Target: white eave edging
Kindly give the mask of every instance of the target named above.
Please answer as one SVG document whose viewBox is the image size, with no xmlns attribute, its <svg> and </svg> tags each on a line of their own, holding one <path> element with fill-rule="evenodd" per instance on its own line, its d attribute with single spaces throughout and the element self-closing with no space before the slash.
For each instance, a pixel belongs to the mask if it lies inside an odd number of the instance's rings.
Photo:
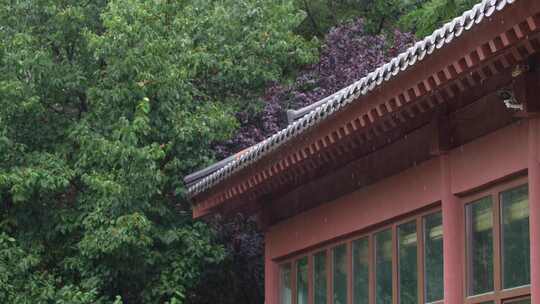
<svg viewBox="0 0 540 304">
<path fill-rule="evenodd" d="M 205 191 L 239 171 L 252 164 L 279 147 L 324 120 L 329 116 L 372 90 L 418 62 L 423 60 L 426 56 L 431 54 L 436 50 L 448 44 L 454 39 L 462 35 L 464 31 L 469 30 L 476 24 L 481 23 L 485 17 L 490 17 L 496 12 L 503 10 L 506 6 L 518 0 L 484 0 L 472 8 L 435 31 L 429 36 L 411 46 L 407 50 L 351 85 L 325 98 L 326 101 L 301 118 L 293 122 L 285 128 L 261 142 L 249 148 L 238 158 L 230 162 L 222 168 L 197 182 L 188 189 L 188 194 L 191 198 Z"/>
</svg>

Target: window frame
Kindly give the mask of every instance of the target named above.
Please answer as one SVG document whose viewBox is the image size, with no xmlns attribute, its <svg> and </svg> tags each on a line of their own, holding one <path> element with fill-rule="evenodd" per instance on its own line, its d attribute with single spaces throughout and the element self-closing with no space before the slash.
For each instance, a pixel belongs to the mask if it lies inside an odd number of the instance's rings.
<svg viewBox="0 0 540 304">
<path fill-rule="evenodd" d="M 383 228 L 378 229 L 374 231 L 370 234 L 373 240 L 372 245 L 368 250 L 372 252 L 372 258 L 370 261 L 370 265 L 374 265 L 370 269 L 372 275 L 371 279 L 369 283 L 370 287 L 373 291 L 370 295 L 369 303 L 375 304 L 377 303 L 376 294 L 377 254 L 376 256 L 376 235 L 389 230 L 391 234 L 392 254 L 392 303 L 396 304 L 400 302 L 397 298 L 399 293 L 398 284 L 399 286 L 399 266 L 397 265 L 399 258 L 397 231 L 397 227 L 401 224 L 410 222 L 413 219 L 409 219 L 409 221 L 399 221 L 400 224 L 394 223 L 387 225 Z"/>
<path fill-rule="evenodd" d="M 331 288 L 327 288 L 331 291 L 330 296 L 332 301 L 327 303 L 334 303 L 334 288 L 335 284 L 334 279 L 335 251 L 333 250 L 343 245 L 345 249 L 346 277 L 346 303 L 351 303 L 351 298 L 352 292 L 351 292 L 352 258 L 352 245 L 350 241 L 345 241 L 330 247 L 329 249 L 331 261 L 331 272 L 330 270 L 331 281 L 327 282 Z M 310 256 L 314 256 L 311 253 Z M 314 293 L 311 290 L 310 293 Z"/>
<path fill-rule="evenodd" d="M 308 298 L 311 299 L 311 303 L 315 303 L 315 292 L 314 288 L 315 284 L 315 257 L 317 254 L 324 253 L 325 259 L 325 271 L 326 281 L 325 279 L 326 287 L 326 304 L 329 304 L 331 298 L 334 293 L 330 294 L 329 269 L 332 263 L 331 258 L 332 258 L 329 254 L 329 250 L 325 248 L 325 249 L 320 248 L 313 251 L 308 254 L 308 258 L 310 262 L 308 266 L 309 266 L 308 275 L 309 275 L 308 282 L 308 288 L 309 286 L 308 294 Z M 309 282 L 312 282 L 310 286 Z"/>
<path fill-rule="evenodd" d="M 392 280 L 393 284 L 392 291 L 392 304 L 399 304 L 399 253 L 398 226 L 415 221 L 416 225 L 417 241 L 417 259 L 418 279 L 417 294 L 419 303 L 432 304 L 443 304 L 444 298 L 438 301 L 427 303 L 425 301 L 425 275 L 424 246 L 424 218 L 429 215 L 442 212 L 441 204 L 438 202 L 421 209 L 367 228 L 335 241 L 304 251 L 281 260 L 277 261 L 278 268 L 285 264 L 290 263 L 292 269 L 296 270 L 298 261 L 307 256 L 308 258 L 308 295 L 309 303 L 313 303 L 314 297 L 314 255 L 323 251 L 326 253 L 326 262 L 327 296 L 326 304 L 333 304 L 334 285 L 333 274 L 334 262 L 333 249 L 338 246 L 342 245 L 346 245 L 347 277 L 347 303 L 352 304 L 354 294 L 352 245 L 354 241 L 364 238 L 368 238 L 369 266 L 369 304 L 376 304 L 376 294 L 375 235 L 380 232 L 390 229 L 392 236 Z M 291 283 L 292 304 L 296 304 L 296 294 L 297 290 L 296 281 L 296 271 L 293 271 L 291 275 L 292 285 Z"/>
<path fill-rule="evenodd" d="M 294 267 L 296 267 L 296 263 L 292 262 L 294 261 L 289 260 L 278 264 L 278 298 L 279 304 L 283 304 L 282 302 L 284 296 L 282 287 L 283 285 L 283 273 L 282 273 L 284 266 L 288 265 L 288 266 L 290 270 L 290 284 L 291 296 L 290 303 L 293 304 L 295 303 L 295 294 L 296 276 Z"/>
<path fill-rule="evenodd" d="M 294 300 L 293 299 L 292 303 L 299 303 L 298 299 L 299 293 L 298 295 L 299 276 L 298 276 L 300 268 L 299 267 L 299 263 L 300 261 L 305 259 L 307 266 L 306 264 L 307 270 L 306 268 L 307 274 L 306 272 L 307 278 L 307 298 L 308 304 L 310 301 L 310 286 L 309 282 L 310 276 L 310 255 L 305 255 L 295 259 L 294 265 L 295 269 L 294 270 L 295 275 L 294 280 L 295 278 L 294 287 L 295 285 L 294 293 L 292 296 Z"/>
<path fill-rule="evenodd" d="M 425 230 L 424 219 L 428 216 L 437 213 L 437 212 L 430 212 L 432 213 L 427 213 L 420 217 L 421 231 L 417 232 L 420 234 L 420 238 L 418 242 L 418 245 L 420 249 L 419 260 L 418 262 L 420 266 L 422 271 L 421 276 L 422 280 L 419 273 L 419 291 L 421 295 L 421 300 L 426 304 L 444 304 L 444 256 L 443 259 L 443 297 L 442 299 L 430 302 L 426 302 L 426 288 L 425 284 L 426 272 L 425 248 Z M 437 211 L 441 213 L 441 226 L 443 218 L 442 209 Z M 443 230 L 443 249 L 444 247 L 444 227 Z"/>
<path fill-rule="evenodd" d="M 531 300 L 531 295 L 527 296 L 515 298 L 503 300 L 502 304 L 507 304 L 519 302 L 525 300 Z"/>
<path fill-rule="evenodd" d="M 470 194 L 466 194 L 461 198 L 464 230 L 463 271 L 464 277 L 463 281 L 464 299 L 464 304 L 478 304 L 491 301 L 495 304 L 501 304 L 510 302 L 517 298 L 521 299 L 530 297 L 530 284 L 509 289 L 503 289 L 502 266 L 502 212 L 501 193 L 528 184 L 528 178 L 524 176 L 492 185 Z M 469 262 L 469 252 L 468 235 L 466 209 L 468 206 L 485 197 L 491 197 L 492 206 L 493 236 L 493 291 L 476 295 L 469 295 L 470 270 L 468 266 Z"/>
</svg>

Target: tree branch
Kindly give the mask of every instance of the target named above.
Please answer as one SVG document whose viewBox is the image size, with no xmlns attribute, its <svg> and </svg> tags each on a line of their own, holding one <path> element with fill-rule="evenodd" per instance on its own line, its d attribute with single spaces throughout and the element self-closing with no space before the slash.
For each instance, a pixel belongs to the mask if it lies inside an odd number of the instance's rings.
<svg viewBox="0 0 540 304">
<path fill-rule="evenodd" d="M 307 1 L 305 0 L 303 0 L 304 6 L 309 19 L 314 29 L 318 36 L 323 37 L 324 35 L 321 31 L 315 19 L 312 14 Z"/>
</svg>

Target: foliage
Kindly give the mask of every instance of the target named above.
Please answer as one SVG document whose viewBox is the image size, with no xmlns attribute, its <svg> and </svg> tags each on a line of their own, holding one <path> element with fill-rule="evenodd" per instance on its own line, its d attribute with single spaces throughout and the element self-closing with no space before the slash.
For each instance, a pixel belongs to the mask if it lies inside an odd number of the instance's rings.
<svg viewBox="0 0 540 304">
<path fill-rule="evenodd" d="M 413 11 L 422 3 L 427 0 L 360 0 L 359 3 L 362 13 L 361 17 L 365 19 L 367 32 L 374 34 L 381 34 L 384 30 L 387 35 L 391 33 L 391 29 L 396 28 L 396 24 L 401 17 L 408 12 Z"/>
<path fill-rule="evenodd" d="M 377 35 L 384 31 L 390 35 L 392 29 L 398 27 L 403 31 L 415 33 L 417 37 L 425 37 L 444 24 L 479 2 L 479 0 L 314 0 L 310 1 L 302 0 L 296 0 L 296 6 L 306 12 L 306 17 L 296 30 L 305 37 L 322 37 L 334 27 L 358 18 L 363 18 L 367 32 Z"/>
<path fill-rule="evenodd" d="M 260 141 L 285 126 L 285 109 L 306 106 L 341 89 L 396 55 L 413 40 L 412 35 L 393 30 L 397 24 L 422 36 L 471 5 L 472 0 L 369 1 L 365 0 L 243 0 L 106 0 L 86 1 L 64 0 L 0 0 L 0 303 L 224 303 L 261 303 L 263 290 L 262 237 L 251 219 L 240 217 L 227 220 L 217 219 L 208 225 L 193 221 L 181 180 L 185 174 Z M 315 63 L 319 45 L 321 56 Z"/>
<path fill-rule="evenodd" d="M 253 145 L 278 131 L 287 124 L 285 113 L 286 109 L 302 107 L 313 103 L 333 93 L 365 75 L 401 52 L 414 40 L 414 36 L 405 33 L 416 33 L 416 37 L 423 37 L 475 4 L 479 0 L 394 0 L 378 0 L 374 1 L 360 0 L 341 0 L 337 1 L 321 0 L 310 1 L 296 0 L 297 7 L 307 12 L 306 16 L 296 31 L 307 37 L 326 35 L 322 44 L 319 62 L 301 70 L 292 84 L 277 83 L 267 88 L 262 109 L 243 109 L 235 114 L 241 125 L 232 139 L 219 143 L 215 147 L 218 156 L 222 158 Z M 398 26 L 406 32 L 394 30 Z"/>
<path fill-rule="evenodd" d="M 412 35 L 394 31 L 391 36 L 385 33 L 378 35 L 368 35 L 363 20 L 357 19 L 332 29 L 325 37 L 319 62 L 302 69 L 293 83 L 288 85 L 276 83 L 268 88 L 264 96 L 264 107 L 258 112 L 247 109 L 236 114 L 242 124 L 233 138 L 216 144 L 215 149 L 220 157 L 224 157 L 255 144 L 286 126 L 285 110 L 291 108 L 299 108 L 313 103 L 333 93 L 357 80 L 402 51 L 414 40 Z M 226 290 L 235 295 L 234 299 L 245 299 L 244 303 L 261 303 L 263 300 L 253 301 L 263 292 L 262 272 L 263 240 L 259 233 L 243 222 L 236 219 L 230 223 L 220 224 L 218 231 L 230 231 L 230 227 L 235 227 L 232 234 L 224 233 L 221 238 L 224 244 L 241 244 L 229 249 L 230 254 L 227 260 L 230 272 L 224 272 L 222 268 L 210 268 L 206 271 L 204 288 L 211 286 L 211 290 L 216 290 L 216 294 L 208 293 L 199 298 L 200 303 L 215 303 L 219 298 L 213 298 L 220 294 L 219 290 Z M 230 239 L 235 236 L 240 236 L 241 240 Z M 224 276 L 230 280 L 222 280 Z M 204 295 L 200 291 L 197 295 Z M 250 242 L 241 241 L 246 239 Z"/>
<path fill-rule="evenodd" d="M 75 286 L 68 285 L 58 288 L 55 286 L 62 281 L 50 274 L 43 272 L 36 271 L 36 268 L 39 264 L 39 254 L 26 252 L 17 244 L 15 239 L 3 233 L 0 236 L 0 301 L 3 303 L 43 303 L 53 301 L 56 303 L 71 303 L 75 304 L 92 303 L 98 303 L 97 294 L 96 290 L 83 291 Z"/>
<path fill-rule="evenodd" d="M 409 31 L 415 32 L 418 37 L 422 38 L 430 34 L 445 23 L 458 16 L 466 10 L 470 8 L 479 1 L 477 0 L 429 0 L 416 9 L 409 12 L 401 17 L 399 21 L 398 21 L 401 27 Z"/>
<path fill-rule="evenodd" d="M 227 220 L 216 215 L 211 221 L 211 225 L 217 233 L 217 240 L 225 246 L 227 256 L 222 263 L 211 265 L 203 271 L 201 283 L 194 291 L 190 300 L 194 303 L 206 304 L 217 303 L 223 304 L 244 303 L 264 303 L 264 261 L 263 257 L 264 247 L 264 238 L 257 226 L 255 218 L 238 215 Z"/>
<path fill-rule="evenodd" d="M 316 37 L 324 39 L 324 36 L 329 32 L 331 28 L 338 25 L 351 20 L 363 14 L 363 0 L 296 0 L 296 7 L 300 10 L 304 11 L 306 15 L 304 19 L 296 29 L 297 32 L 306 37 Z"/>
<path fill-rule="evenodd" d="M 226 248 L 217 244 L 212 228 L 191 219 L 190 205 L 185 200 L 181 176 L 213 160 L 210 143 L 228 138 L 238 124 L 233 113 L 263 91 L 266 83 L 287 77 L 295 66 L 311 63 L 316 53 L 314 46 L 292 32 L 303 18 L 291 1 L 127 0 L 98 1 L 52 0 L 0 1 L 0 228 L 0 262 L 1 272 L 0 303 L 183 303 L 189 300 L 203 270 L 225 260 Z"/>
<path fill-rule="evenodd" d="M 360 18 L 364 20 L 366 31 L 370 34 L 380 34 L 383 30 L 387 34 L 391 34 L 392 30 L 403 16 L 418 9 L 426 0 L 313 0 L 309 1 L 303 0 L 296 0 L 296 4 L 298 8 L 306 12 L 306 17 L 300 25 L 297 30 L 301 34 L 306 37 L 311 37 L 315 36 L 323 38 L 332 28 L 354 20 Z"/>
<path fill-rule="evenodd" d="M 268 88 L 264 97 L 265 104 L 262 111 L 254 114 L 246 111 L 237 114 L 242 124 L 232 139 L 217 144 L 215 149 L 222 158 L 252 145 L 277 132 L 287 124 L 285 113 L 286 109 L 304 107 L 332 94 L 357 80 L 400 53 L 414 40 L 412 35 L 395 31 L 390 35 L 385 34 L 371 35 L 366 32 L 365 25 L 361 18 L 334 28 L 327 34 L 322 48 L 319 62 L 303 69 L 292 84 L 286 85 L 276 83 Z"/>
</svg>

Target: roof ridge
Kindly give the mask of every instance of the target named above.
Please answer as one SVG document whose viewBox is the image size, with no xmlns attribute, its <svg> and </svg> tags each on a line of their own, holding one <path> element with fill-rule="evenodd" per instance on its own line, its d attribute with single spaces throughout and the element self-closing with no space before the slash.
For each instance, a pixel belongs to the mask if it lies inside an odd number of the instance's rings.
<svg viewBox="0 0 540 304">
<path fill-rule="evenodd" d="M 224 179 L 256 161 L 320 122 L 361 96 L 365 95 L 384 82 L 388 81 L 401 72 L 412 66 L 446 44 L 450 43 L 455 38 L 460 36 L 464 31 L 472 28 L 474 24 L 478 24 L 486 17 L 490 17 L 494 13 L 519 0 L 483 0 L 459 16 L 448 22 L 389 61 L 383 64 L 354 83 L 341 89 L 335 93 L 309 106 L 317 105 L 307 113 L 270 137 L 250 147 L 239 157 L 229 162 L 223 167 L 197 182 L 188 189 L 188 195 L 194 196 L 217 184 Z"/>
</svg>

